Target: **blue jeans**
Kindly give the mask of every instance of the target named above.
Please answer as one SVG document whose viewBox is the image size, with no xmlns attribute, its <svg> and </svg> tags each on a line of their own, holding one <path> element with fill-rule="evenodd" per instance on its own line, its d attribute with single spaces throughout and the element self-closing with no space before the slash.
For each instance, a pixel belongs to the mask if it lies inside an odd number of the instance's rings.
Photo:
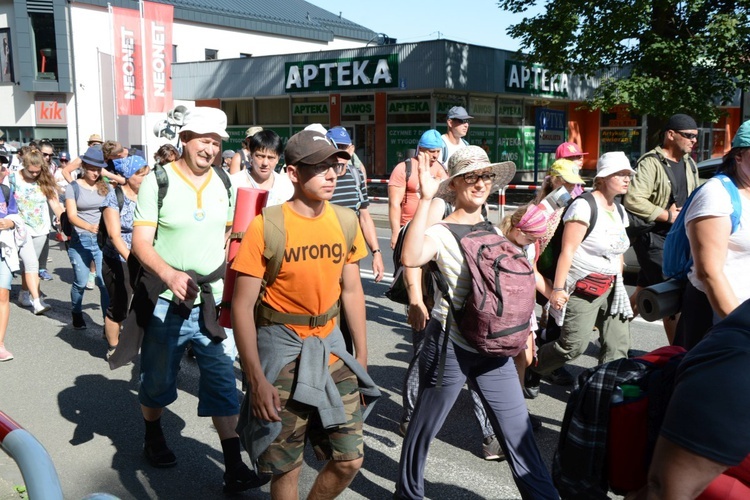
<svg viewBox="0 0 750 500">
<path fill-rule="evenodd" d="M 233 416 L 239 414 L 239 402 L 234 371 L 234 361 L 236 354 L 234 339 L 231 330 L 225 330 L 228 338 L 221 342 L 213 342 L 206 334 L 200 307 L 195 307 L 191 310 L 189 318 L 183 319 L 172 302 L 159 298 L 148 326 L 144 334 L 141 349 L 141 363 L 139 399 L 144 406 L 151 408 L 164 408 L 177 399 L 177 375 L 180 369 L 180 363 L 188 344 L 192 344 L 200 374 L 198 393 L 198 416 Z"/>
<path fill-rule="evenodd" d="M 88 232 L 80 234 L 74 232 L 68 248 L 68 253 L 74 274 L 74 281 L 71 288 L 71 304 L 73 313 L 82 313 L 83 296 L 90 271 L 90 263 L 95 261 L 96 271 L 96 278 L 95 282 L 100 292 L 100 302 L 102 313 L 107 310 L 109 300 L 102 276 L 102 252 L 98 245 L 96 234 Z"/>
<path fill-rule="evenodd" d="M 554 499 L 559 498 L 536 444 L 527 408 L 513 359 L 504 357 L 487 357 L 462 349 L 449 340 L 446 353 L 442 387 L 437 389 L 436 384 L 440 363 L 440 353 L 445 333 L 437 320 L 431 319 L 427 326 L 426 335 L 420 356 L 420 391 L 413 415 L 403 442 L 395 498 L 402 499 L 424 499 L 424 472 L 429 448 L 432 440 L 438 433 L 455 402 L 467 379 L 474 382 L 477 392 L 488 411 L 488 417 L 505 454 L 517 487 L 523 500 Z"/>
</svg>

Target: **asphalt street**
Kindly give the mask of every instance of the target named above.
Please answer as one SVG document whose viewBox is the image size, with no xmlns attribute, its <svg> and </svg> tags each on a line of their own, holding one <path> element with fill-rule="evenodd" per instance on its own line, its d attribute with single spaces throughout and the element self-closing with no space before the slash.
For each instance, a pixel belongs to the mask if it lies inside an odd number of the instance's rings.
<svg viewBox="0 0 750 500">
<path fill-rule="evenodd" d="M 49 268 L 56 280 L 42 284 L 52 311 L 40 318 L 14 303 L 21 285 L 18 279 L 13 282 L 11 314 L 6 344 L 16 359 L 0 364 L 0 409 L 31 432 L 43 444 L 54 461 L 66 499 L 80 499 L 94 492 L 106 492 L 123 499 L 201 499 L 222 498 L 222 459 L 219 441 L 209 419 L 196 417 L 198 372 L 195 361 L 183 359 L 178 400 L 166 410 L 163 421 L 166 437 L 178 458 L 178 467 L 162 470 L 150 468 L 142 457 L 143 424 L 137 401 L 137 363 L 111 372 L 104 359 L 107 344 L 103 339 L 97 292 L 88 290 L 84 298 L 84 313 L 90 328 L 79 332 L 70 326 L 69 284 L 73 276 L 66 253 L 54 243 Z M 389 239 L 381 208 L 377 226 L 388 275 L 382 284 L 373 283 L 369 257 L 361 266 L 367 304 L 369 355 L 369 371 L 384 393 L 365 425 L 365 459 L 363 469 L 341 499 L 386 499 L 392 496 L 402 440 L 397 431 L 401 410 L 401 384 L 411 352 L 410 331 L 405 325 L 404 309 L 383 297 L 392 270 Z M 431 448 L 426 473 L 426 497 L 433 499 L 519 499 L 507 463 L 485 462 L 481 457 L 481 433 L 472 413 L 468 392 L 464 391 Z M 536 433 L 537 442 L 549 467 L 555 449 L 568 389 L 543 383 L 541 397 L 528 401 L 530 411 L 542 419 L 544 427 Z M 630 325 L 634 350 L 646 352 L 666 343 L 661 326 L 637 319 Z M 20 497 L 12 488 L 24 481 L 14 461 L 0 453 L 0 500 Z M 308 448 L 301 481 L 301 494 L 304 498 L 320 465 Z M 592 339 L 588 352 L 573 364 L 573 373 L 594 365 L 597 348 Z M 268 486 L 239 496 L 246 498 L 269 498 Z M 240 371 L 237 365 L 238 391 Z"/>
</svg>

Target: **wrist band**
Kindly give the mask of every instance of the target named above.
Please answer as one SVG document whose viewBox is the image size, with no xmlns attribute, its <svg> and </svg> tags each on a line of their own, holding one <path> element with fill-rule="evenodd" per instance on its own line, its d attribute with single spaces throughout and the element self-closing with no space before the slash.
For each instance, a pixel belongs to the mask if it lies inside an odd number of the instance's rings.
<svg viewBox="0 0 750 500">
<path fill-rule="evenodd" d="M 377 253 L 382 253 L 381 249 L 375 249 L 371 250 L 371 251 L 373 255 Z"/>
<path fill-rule="evenodd" d="M 552 290 L 553 292 L 556 291 L 565 291 L 565 289 L 563 288 L 554 288 L 554 286 Z"/>
<path fill-rule="evenodd" d="M 670 223 L 674 222 L 672 221 L 673 217 L 672 212 L 668 210 L 667 212 L 668 214 L 667 222 Z"/>
</svg>

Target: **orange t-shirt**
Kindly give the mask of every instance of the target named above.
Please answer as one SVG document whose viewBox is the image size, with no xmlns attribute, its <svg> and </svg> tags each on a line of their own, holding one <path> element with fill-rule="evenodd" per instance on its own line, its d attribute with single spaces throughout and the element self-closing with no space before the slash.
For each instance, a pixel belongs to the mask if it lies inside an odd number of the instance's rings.
<svg viewBox="0 0 750 500">
<path fill-rule="evenodd" d="M 287 202 L 282 207 L 286 232 L 286 241 L 284 257 L 278 276 L 266 291 L 264 302 L 273 309 L 284 313 L 318 315 L 325 313 L 339 299 L 341 292 L 340 278 L 345 264 L 356 262 L 367 255 L 367 248 L 359 224 L 352 249 L 345 251 L 346 243 L 342 228 L 334 211 L 326 201 L 326 207 L 320 216 L 313 218 L 305 217 L 293 211 Z M 232 268 L 241 273 L 260 278 L 264 276 L 266 264 L 263 254 L 265 248 L 263 235 L 264 221 L 260 215 L 253 219 L 243 239 L 239 250 L 233 262 Z M 335 318 L 321 326 L 313 327 L 306 325 L 286 325 L 304 339 L 310 336 L 326 337 L 335 327 Z"/>
<path fill-rule="evenodd" d="M 412 219 L 417 209 L 420 197 L 418 191 L 419 181 L 418 162 L 416 158 L 412 158 L 412 167 L 409 179 L 405 179 L 406 173 L 406 162 L 399 163 L 393 170 L 389 179 L 389 187 L 393 187 L 404 188 L 406 185 L 405 197 L 406 203 L 402 203 L 402 207 L 400 221 L 400 225 L 403 226 Z M 430 171 L 433 177 L 441 180 L 449 177 L 439 162 L 435 162 L 430 166 Z"/>
</svg>

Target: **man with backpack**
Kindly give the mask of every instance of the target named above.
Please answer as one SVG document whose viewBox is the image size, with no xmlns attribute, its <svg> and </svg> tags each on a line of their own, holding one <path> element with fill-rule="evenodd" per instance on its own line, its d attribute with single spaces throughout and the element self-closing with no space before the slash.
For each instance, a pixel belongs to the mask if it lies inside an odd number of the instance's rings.
<svg viewBox="0 0 750 500">
<path fill-rule="evenodd" d="M 298 499 L 298 485 L 306 440 L 311 440 L 319 459 L 327 460 L 310 491 L 308 498 L 335 498 L 354 480 L 363 460 L 363 419 L 373 405 L 362 408 L 360 396 L 379 397 L 379 392 L 366 372 L 367 352 L 364 296 L 357 262 L 367 254 L 364 238 L 353 211 L 330 203 L 339 176 L 344 170 L 350 154 L 332 146 L 324 135 L 311 130 L 305 130 L 291 137 L 286 147 L 287 173 L 294 186 L 294 196 L 284 204 L 267 208 L 252 221 L 233 264 L 238 274 L 233 300 L 232 320 L 237 343 L 249 386 L 243 405 L 239 429 L 245 446 L 263 474 L 271 475 L 271 497 Z M 349 354 L 336 321 L 340 302 L 343 307 L 354 343 L 355 355 Z"/>
<path fill-rule="evenodd" d="M 443 139 L 437 130 L 431 129 L 423 133 L 417 145 L 416 153 L 414 158 L 409 158 L 397 165 L 393 170 L 389 179 L 388 190 L 389 210 L 388 214 L 391 231 L 391 249 L 395 248 L 401 228 L 412 219 L 417 208 L 420 197 L 418 186 L 417 160 L 419 153 L 426 153 L 430 160 L 430 171 L 432 176 L 437 179 L 443 179 L 447 177 L 444 165 L 440 163 L 439 159 L 444 147 Z"/>
<path fill-rule="evenodd" d="M 152 467 L 163 468 L 175 466 L 178 460 L 165 441 L 160 421 L 164 408 L 177 399 L 177 373 L 186 346 L 192 345 L 200 372 L 198 415 L 211 417 L 221 442 L 226 470 L 224 477 L 224 493 L 235 493 L 262 485 L 262 480 L 242 462 L 239 436 L 235 430 L 238 421 L 239 407 L 234 370 L 235 348 L 233 338 L 217 323 L 216 304 L 222 295 L 225 266 L 224 246 L 233 217 L 231 191 L 221 177 L 225 173 L 219 168 L 212 168 L 212 163 L 220 151 L 221 141 L 228 139 L 226 114 L 219 109 L 198 107 L 190 111 L 180 132 L 183 151 L 180 159 L 161 167 L 163 171 L 146 177 L 140 188 L 134 216 L 131 257 L 137 258 L 141 266 L 131 313 L 139 315 L 138 325 L 143 328 L 142 337 L 139 398 L 145 425 L 144 455 Z M 125 331 L 117 350 L 110 360 L 111 365 L 125 342 Z M 159 176 L 166 175 L 167 185 Z"/>
<path fill-rule="evenodd" d="M 629 213 L 630 227 L 628 232 L 640 266 L 636 290 L 631 297 L 631 304 L 636 304 L 638 293 L 644 288 L 664 281 L 662 270 L 664 240 L 671 226 L 691 192 L 699 185 L 697 168 L 690 154 L 698 138 L 697 124 L 693 118 L 685 114 L 674 114 L 668 121 L 663 130 L 663 139 L 662 146 L 658 146 L 644 155 L 638 160 L 635 175 L 628 191 L 623 198 L 623 204 Z M 677 321 L 677 317 L 665 317 L 663 321 L 668 340 L 673 342 Z"/>
</svg>

